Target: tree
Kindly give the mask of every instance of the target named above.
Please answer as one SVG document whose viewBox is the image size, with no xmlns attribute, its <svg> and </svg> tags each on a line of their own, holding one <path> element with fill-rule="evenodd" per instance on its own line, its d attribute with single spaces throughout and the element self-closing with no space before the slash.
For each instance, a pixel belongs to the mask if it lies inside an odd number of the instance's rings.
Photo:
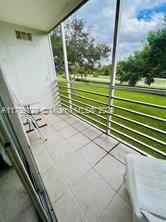
<svg viewBox="0 0 166 222">
<path fill-rule="evenodd" d="M 84 20 L 75 18 L 76 19 L 70 20 L 68 21 L 65 26 L 66 40 L 68 56 L 69 69 L 72 70 L 73 67 L 80 67 L 80 69 L 84 68 L 84 70 L 93 72 L 94 71 L 96 67 L 100 65 L 100 60 L 106 58 L 110 55 L 111 48 L 107 45 L 102 43 L 97 43 L 96 39 L 92 36 L 92 28 L 88 27 L 86 29 L 86 24 Z M 61 35 L 59 27 L 55 30 L 54 30 L 51 36 L 52 43 L 53 49 L 53 56 L 54 54 L 56 68 L 58 72 L 64 72 L 63 55 L 62 44 Z"/>
<path fill-rule="evenodd" d="M 96 68 L 96 72 L 99 76 L 99 74 L 102 75 L 106 75 L 106 76 L 110 75 L 111 71 L 111 65 L 103 65 Z"/>
<path fill-rule="evenodd" d="M 51 35 L 51 40 L 53 52 L 55 67 L 56 67 L 56 71 L 59 73 L 64 73 L 65 70 L 64 67 L 63 51 L 62 40 L 61 35 L 60 28 L 59 26 L 58 28 L 54 29 L 53 33 Z"/>
<path fill-rule="evenodd" d="M 165 28 L 155 31 L 157 32 L 153 31 L 149 32 L 147 39 L 147 44 L 149 47 L 149 56 L 148 61 L 154 69 L 155 73 L 154 73 L 157 78 L 158 74 L 162 73 L 166 71 L 166 28 L 164 27 Z"/>
<path fill-rule="evenodd" d="M 118 62 L 117 70 L 117 74 L 121 83 L 123 82 L 127 82 L 130 86 L 135 86 L 139 80 L 143 77 L 145 78 L 144 83 L 150 86 L 154 81 L 154 77 L 159 77 L 166 78 L 166 26 L 166 22 L 164 22 L 164 27 L 161 28 L 156 31 L 150 31 L 147 36 L 147 39 L 142 50 L 138 50 L 134 52 L 134 55 L 130 56 L 129 56 L 127 60 Z"/>
<path fill-rule="evenodd" d="M 129 86 L 135 86 L 137 83 L 141 78 L 144 74 L 145 70 L 146 62 L 143 58 L 145 55 L 145 51 L 138 50 L 137 52 L 136 50 L 133 56 L 129 56 L 127 60 L 125 61 L 121 61 L 118 63 L 117 70 L 117 74 L 121 83 L 126 82 L 128 82 Z"/>
</svg>

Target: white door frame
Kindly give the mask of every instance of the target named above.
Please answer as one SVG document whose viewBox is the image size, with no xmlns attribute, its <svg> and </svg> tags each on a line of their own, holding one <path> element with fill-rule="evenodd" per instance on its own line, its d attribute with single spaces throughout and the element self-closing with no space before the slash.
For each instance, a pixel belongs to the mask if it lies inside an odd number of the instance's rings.
<svg viewBox="0 0 166 222">
<path fill-rule="evenodd" d="M 24 131 L 20 120 L 17 113 L 13 114 L 8 113 L 8 117 L 11 124 L 14 130 L 16 136 L 18 140 L 24 154 L 27 162 L 33 175 L 35 179 L 36 185 L 39 191 L 39 192 L 44 194 L 46 203 L 49 209 L 51 208 L 51 206 L 49 199 L 46 193 L 44 185 L 41 178 L 38 170 L 33 156 L 31 151 L 29 142 Z M 0 98 L 2 101 L 5 108 L 15 108 L 10 91 L 8 87 L 3 74 L 4 72 L 1 65 L 0 66 Z M 47 221 L 57 221 L 55 216 L 51 209 L 51 220 L 44 220 Z M 5 125 L 3 125 L 4 128 L 9 140 L 12 139 L 10 134 L 7 129 L 7 127 L 5 130 Z"/>
</svg>

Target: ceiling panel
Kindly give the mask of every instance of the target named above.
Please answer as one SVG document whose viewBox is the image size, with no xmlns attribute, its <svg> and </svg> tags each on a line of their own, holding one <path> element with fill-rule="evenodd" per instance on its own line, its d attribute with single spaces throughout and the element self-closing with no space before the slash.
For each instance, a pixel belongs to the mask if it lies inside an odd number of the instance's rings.
<svg viewBox="0 0 166 222">
<path fill-rule="evenodd" d="M 49 31 L 74 10 L 76 10 L 76 8 L 82 6 L 80 5 L 87 1 L 83 0 L 0 0 L 0 21 L 2 21 L 14 24 L 36 29 L 45 31 Z"/>
</svg>

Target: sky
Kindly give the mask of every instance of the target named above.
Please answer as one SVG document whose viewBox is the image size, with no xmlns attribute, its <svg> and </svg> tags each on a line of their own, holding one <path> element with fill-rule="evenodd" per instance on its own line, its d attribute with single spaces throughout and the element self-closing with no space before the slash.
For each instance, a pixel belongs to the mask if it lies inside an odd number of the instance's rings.
<svg viewBox="0 0 166 222">
<path fill-rule="evenodd" d="M 120 31 L 120 35 L 118 51 L 118 61 L 126 58 L 136 50 L 142 48 L 148 32 L 151 30 L 156 30 L 162 26 L 163 22 L 164 15 L 166 15 L 166 0 L 122 0 L 122 14 Z M 89 0 L 86 4 L 79 9 L 73 16 L 75 16 L 78 18 L 82 18 L 87 21 L 87 26 L 93 26 L 93 34 L 97 41 L 101 43 L 106 43 L 112 45 L 114 26 L 115 9 L 116 5 L 116 0 Z M 106 61 L 104 61 L 105 64 L 110 62 L 111 57 Z"/>
</svg>

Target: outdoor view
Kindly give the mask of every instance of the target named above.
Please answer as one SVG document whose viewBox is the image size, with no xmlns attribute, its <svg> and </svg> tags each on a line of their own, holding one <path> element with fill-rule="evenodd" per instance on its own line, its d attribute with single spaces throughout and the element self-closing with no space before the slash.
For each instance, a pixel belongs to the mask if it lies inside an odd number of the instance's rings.
<svg viewBox="0 0 166 222">
<path fill-rule="evenodd" d="M 112 54 L 114 29 L 115 7 L 116 2 L 113 0 L 91 0 L 86 4 L 64 23 L 70 81 L 70 89 L 73 113 L 77 108 L 77 115 L 89 121 L 105 131 L 110 111 L 111 113 L 109 120 L 109 133 L 136 147 L 153 155 L 163 158 L 162 152 L 165 153 L 166 137 L 166 33 L 166 5 L 163 0 L 153 1 L 149 0 L 142 4 L 142 1 L 136 1 L 134 5 L 132 0 L 125 0 L 123 3 L 117 59 L 117 65 L 114 96 L 112 94 L 112 105 L 111 110 L 108 110 L 109 90 L 110 77 L 112 74 Z M 52 33 L 51 37 L 55 64 L 58 77 L 58 83 L 61 103 L 65 108 L 69 107 L 68 92 L 66 79 L 61 30 L 59 25 Z"/>
</svg>

